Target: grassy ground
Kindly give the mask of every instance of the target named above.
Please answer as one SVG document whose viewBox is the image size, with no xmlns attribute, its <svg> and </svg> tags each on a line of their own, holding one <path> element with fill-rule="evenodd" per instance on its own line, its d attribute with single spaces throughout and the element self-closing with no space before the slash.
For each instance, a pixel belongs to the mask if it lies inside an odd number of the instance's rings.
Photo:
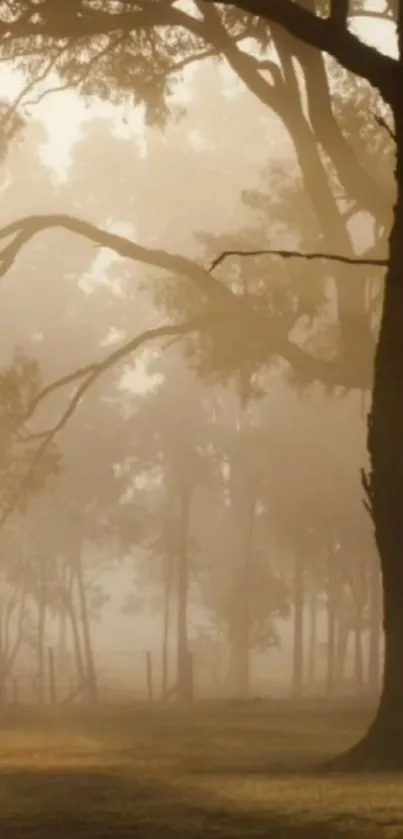
<svg viewBox="0 0 403 839">
<path fill-rule="evenodd" d="M 361 711 L 299 711 L 273 708 L 258 704 L 242 708 L 235 705 L 200 706 L 190 715 L 175 710 L 149 709 L 142 707 L 84 710 L 30 712 L 18 710 L 3 712 L 0 721 L 0 836 L 5 839 L 24 837 L 39 839 L 120 839 L 124 837 L 203 839 L 210 837 L 234 839 L 261 837 L 267 839 L 326 839 L 330 837 L 403 839 L 403 776 L 337 777 L 322 775 L 313 768 L 354 741 L 367 724 L 367 715 Z"/>
</svg>

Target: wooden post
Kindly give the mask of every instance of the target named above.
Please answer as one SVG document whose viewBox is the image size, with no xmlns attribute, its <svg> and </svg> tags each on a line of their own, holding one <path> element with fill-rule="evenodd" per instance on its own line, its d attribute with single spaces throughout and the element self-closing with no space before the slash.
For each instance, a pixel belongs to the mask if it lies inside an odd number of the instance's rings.
<svg viewBox="0 0 403 839">
<path fill-rule="evenodd" d="M 148 697 L 149 701 L 153 702 L 153 690 L 152 667 L 152 657 L 150 652 L 146 652 L 146 663 L 147 681 Z"/>
<path fill-rule="evenodd" d="M 55 705 L 57 700 L 56 699 L 56 693 L 55 674 L 54 661 L 53 648 L 49 647 L 48 649 L 49 669 L 49 696 L 51 705 Z"/>
<path fill-rule="evenodd" d="M 13 701 L 14 705 L 18 705 L 19 703 L 19 684 L 18 679 L 16 676 L 13 680 Z"/>
</svg>

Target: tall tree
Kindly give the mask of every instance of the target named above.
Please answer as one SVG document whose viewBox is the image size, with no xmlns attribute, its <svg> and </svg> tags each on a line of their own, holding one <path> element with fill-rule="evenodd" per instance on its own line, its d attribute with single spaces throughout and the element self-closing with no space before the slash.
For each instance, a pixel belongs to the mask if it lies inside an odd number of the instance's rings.
<svg viewBox="0 0 403 839">
<path fill-rule="evenodd" d="M 323 99 L 316 57 L 325 52 L 348 70 L 364 79 L 377 89 L 393 114 L 395 126 L 397 198 L 392 229 L 381 325 L 375 360 L 373 399 L 368 426 L 368 443 L 372 467 L 364 482 L 380 555 L 384 590 L 385 664 L 382 696 L 376 717 L 366 737 L 349 756 L 348 761 L 362 765 L 374 761 L 380 766 L 403 762 L 403 676 L 400 665 L 403 636 L 403 613 L 401 609 L 403 586 L 401 499 L 403 495 L 403 468 L 399 452 L 402 446 L 403 410 L 402 376 L 403 354 L 403 285 L 401 275 L 403 228 L 403 114 L 401 92 L 403 73 L 403 1 L 393 3 L 397 21 L 398 57 L 392 58 L 363 43 L 349 28 L 349 3 L 333 0 L 325 17 L 321 3 L 310 0 L 299 3 L 287 0 L 245 0 L 236 3 L 224 0 L 219 4 L 201 0 L 196 5 L 202 16 L 188 14 L 178 7 L 162 0 L 135 3 L 135 8 L 107 3 L 101 10 L 81 1 L 67 6 L 59 0 L 44 4 L 39 13 L 37 3 L 27 4 L 21 0 L 11 15 L 6 5 L 1 27 L 5 50 L 12 57 L 16 41 L 24 39 L 26 46 L 33 40 L 44 62 L 60 60 L 59 68 L 71 83 L 86 77 L 87 91 L 103 93 L 111 82 L 122 90 L 134 89 L 151 107 L 152 117 L 161 116 L 165 76 L 172 68 L 174 51 L 184 60 L 194 60 L 194 46 L 207 39 L 215 51 L 221 51 L 221 37 L 227 45 L 226 34 L 210 25 L 222 12 L 228 20 L 233 15 L 244 36 L 256 37 L 260 44 L 268 45 L 268 29 L 285 31 L 292 41 L 285 46 L 299 57 L 301 43 L 305 45 L 307 57 L 312 56 L 312 83 L 317 85 L 318 100 L 327 105 L 329 100 Z M 343 361 L 345 366 L 359 333 L 357 318 L 348 315 L 352 298 L 363 293 L 356 281 L 344 294 L 340 284 L 340 294 L 345 300 L 343 327 Z M 351 156 L 339 135 L 338 142 L 344 149 L 338 157 L 340 175 L 346 176 L 345 160 L 350 168 Z M 127 52 L 126 64 L 118 61 L 119 74 L 114 70 L 113 51 L 124 42 Z M 255 69 L 257 80 L 263 68 L 276 75 L 276 69 L 269 64 Z M 175 27 L 175 38 L 164 38 L 167 27 Z M 18 225 L 16 231 L 19 247 L 25 238 Z M 248 57 L 237 56 L 236 60 L 250 65 Z M 143 36 L 149 32 L 155 33 L 150 43 Z M 363 181 L 354 178 L 354 188 Z M 87 79 L 96 66 L 95 77 Z M 348 248 L 340 239 L 339 247 Z"/>
</svg>

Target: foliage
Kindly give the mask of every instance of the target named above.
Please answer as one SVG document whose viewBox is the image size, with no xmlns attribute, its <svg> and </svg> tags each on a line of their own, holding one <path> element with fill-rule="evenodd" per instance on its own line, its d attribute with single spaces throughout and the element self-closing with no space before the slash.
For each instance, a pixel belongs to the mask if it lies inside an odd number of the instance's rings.
<svg viewBox="0 0 403 839">
<path fill-rule="evenodd" d="M 37 458 L 38 441 L 30 436 L 24 429 L 24 421 L 31 403 L 39 391 L 41 384 L 41 376 L 37 363 L 29 359 L 22 353 L 16 352 L 13 361 L 0 375 L 0 469 L 2 488 L 2 505 L 5 510 L 18 493 L 18 509 L 25 509 L 29 498 L 45 487 L 49 478 L 58 474 L 60 470 L 60 456 L 54 445 L 49 447 L 44 457 Z"/>
</svg>

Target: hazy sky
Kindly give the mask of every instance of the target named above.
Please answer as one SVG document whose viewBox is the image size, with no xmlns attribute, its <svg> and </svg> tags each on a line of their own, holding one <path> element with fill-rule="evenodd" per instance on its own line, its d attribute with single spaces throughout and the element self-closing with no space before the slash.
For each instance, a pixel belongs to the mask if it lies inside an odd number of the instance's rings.
<svg viewBox="0 0 403 839">
<path fill-rule="evenodd" d="M 80 128 L 84 122 L 101 115 L 110 117 L 114 130 L 123 135 L 128 134 L 144 140 L 144 125 L 142 107 L 113 106 L 107 102 L 85 105 L 78 93 L 72 90 L 47 94 L 38 104 L 30 104 L 26 109 L 26 114 L 44 121 L 49 138 L 48 142 L 43 149 L 44 161 L 58 171 L 63 172 L 68 163 L 72 146 L 80 135 Z M 385 21 L 358 18 L 352 25 L 362 38 L 387 53 L 397 55 L 397 39 L 394 25 Z M 5 65 L 0 68 L 0 83 L 5 94 L 12 100 L 20 92 L 22 83 L 20 75 Z M 185 75 L 184 81 L 177 86 L 174 101 L 185 103 L 191 96 L 192 73 L 190 69 Z M 45 84 L 39 85 L 36 93 L 27 95 L 27 102 L 34 102 L 46 89 L 58 86 L 58 80 L 54 76 L 49 78 Z M 228 93 L 234 84 L 234 75 L 223 66 L 221 71 L 226 78 Z M 378 12 L 382 11 L 385 4 L 380 0 L 374 0 L 367 7 Z"/>
<path fill-rule="evenodd" d="M 44 122 L 48 135 L 48 141 L 43 148 L 43 156 L 47 163 L 62 175 L 68 165 L 71 149 L 79 137 L 83 123 L 103 115 L 110 118 L 112 130 L 122 134 L 130 134 L 144 144 L 145 151 L 147 137 L 144 127 L 142 108 L 128 108 L 113 106 L 107 102 L 86 106 L 75 91 L 70 90 L 47 95 L 37 104 L 30 105 L 27 110 L 27 114 Z M 148 628 L 147 621 L 143 621 L 138 618 L 123 618 L 117 622 L 116 611 L 121 595 L 121 584 L 111 575 L 108 579 L 106 586 L 115 602 L 106 611 L 105 619 L 95 632 L 104 647 L 114 635 L 113 641 L 121 646 L 132 646 L 132 636 L 127 627 L 135 625 L 143 627 L 140 633 L 146 641 Z M 397 50 L 394 28 L 391 24 L 367 20 L 357 23 L 361 36 L 389 54 L 396 54 Z M 9 98 L 13 99 L 21 89 L 21 78 L 18 74 L 3 66 L 0 71 L 0 81 Z M 180 102 L 187 102 L 192 92 L 192 71 L 188 72 L 185 82 L 177 86 L 176 99 Z M 228 94 L 233 89 L 234 77 L 231 72 L 223 70 L 227 84 Z M 382 11 L 383 2 L 375 2 L 371 5 L 377 11 Z M 50 80 L 50 86 L 57 85 L 57 79 Z M 28 99 L 35 99 L 38 94 L 29 94 Z M 39 93 L 44 89 L 37 88 Z"/>
</svg>

